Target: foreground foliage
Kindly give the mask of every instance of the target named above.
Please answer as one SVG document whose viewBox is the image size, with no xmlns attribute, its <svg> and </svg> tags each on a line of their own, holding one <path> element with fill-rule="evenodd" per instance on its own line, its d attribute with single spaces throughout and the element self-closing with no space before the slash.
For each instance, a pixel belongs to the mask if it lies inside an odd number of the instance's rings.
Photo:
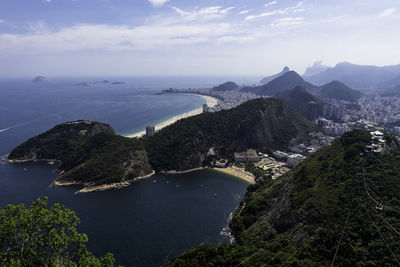
<svg viewBox="0 0 400 267">
<path fill-rule="evenodd" d="M 49 208 L 47 198 L 34 201 L 30 207 L 26 208 L 23 204 L 17 205 L 9 205 L 4 209 L 0 211 L 0 266 L 114 266 L 115 261 L 113 255 L 109 253 L 103 257 L 97 258 L 87 250 L 86 245 L 88 239 L 86 235 L 77 232 L 76 227 L 79 221 L 74 212 L 57 203 Z"/>
</svg>

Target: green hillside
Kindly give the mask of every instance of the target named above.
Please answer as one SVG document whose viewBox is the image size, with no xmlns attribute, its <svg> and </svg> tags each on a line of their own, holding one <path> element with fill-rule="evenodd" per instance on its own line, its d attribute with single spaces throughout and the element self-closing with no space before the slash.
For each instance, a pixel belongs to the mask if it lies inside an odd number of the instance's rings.
<svg viewBox="0 0 400 267">
<path fill-rule="evenodd" d="M 147 140 L 146 145 L 151 164 L 156 171 L 184 170 L 201 167 L 208 156 L 208 152 L 212 148 L 217 154 L 225 156 L 232 156 L 233 152 L 252 148 L 262 151 L 274 148 L 285 149 L 292 143 L 306 139 L 313 126 L 303 117 L 290 108 L 283 100 L 272 98 L 261 98 L 249 101 L 235 108 L 212 113 L 205 113 L 179 121 L 163 129 L 153 137 Z"/>
<path fill-rule="evenodd" d="M 317 110 L 317 114 L 322 114 L 323 104 L 324 102 L 320 99 L 307 92 L 304 88 L 300 86 L 296 86 L 295 88 L 281 92 L 275 97 L 282 99 L 290 105 L 291 107 L 304 116 L 307 117 L 308 113 L 308 108 L 307 104 L 311 102 L 315 102 L 316 104 Z"/>
<path fill-rule="evenodd" d="M 400 168 L 400 154 L 398 149 L 388 154 L 377 154 L 361 157 L 360 154 L 371 138 L 367 131 L 353 131 L 334 141 L 332 145 L 322 149 L 299 165 L 285 176 L 276 180 L 270 185 L 258 184 L 249 187 L 246 196 L 234 213 L 231 226 L 236 239 L 235 245 L 203 246 L 193 248 L 166 264 L 166 266 L 326 266 L 333 264 L 337 266 L 396 266 L 400 257 L 400 234 L 398 230 L 400 226 L 400 188 L 399 184 Z M 377 204 L 370 197 L 384 204 L 384 210 L 377 209 Z M 365 175 L 362 174 L 365 166 Z"/>
<path fill-rule="evenodd" d="M 343 100 L 351 102 L 354 102 L 358 100 L 363 95 L 362 93 L 347 86 L 343 83 L 338 81 L 333 81 L 329 83 L 322 86 L 321 87 L 321 95 L 325 97 L 332 98 L 339 100 Z"/>
</svg>

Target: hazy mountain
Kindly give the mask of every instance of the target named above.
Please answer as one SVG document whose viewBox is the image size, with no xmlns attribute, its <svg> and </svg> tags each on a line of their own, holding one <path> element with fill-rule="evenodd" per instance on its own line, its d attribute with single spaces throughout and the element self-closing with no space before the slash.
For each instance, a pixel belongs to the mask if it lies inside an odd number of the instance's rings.
<svg viewBox="0 0 400 267">
<path fill-rule="evenodd" d="M 357 65 L 345 62 L 341 62 L 343 63 L 338 63 L 335 67 L 331 68 L 312 76 L 307 76 L 307 81 L 319 85 L 325 84 L 335 80 L 341 81 L 351 87 L 360 89 L 377 88 L 380 84 L 385 82 L 396 77 L 400 76 L 400 65 L 384 66 L 383 67 L 363 65 Z"/>
<path fill-rule="evenodd" d="M 343 100 L 351 102 L 355 102 L 356 101 L 363 95 L 362 93 L 347 86 L 343 83 L 338 81 L 333 81 L 329 83 L 322 86 L 321 85 L 321 90 L 320 92 L 322 97 L 333 98 L 339 100 Z"/>
<path fill-rule="evenodd" d="M 289 67 L 287 66 L 285 66 L 281 72 L 277 74 L 263 78 L 259 83 L 263 85 L 268 83 L 276 78 L 277 78 L 290 71 Z"/>
<path fill-rule="evenodd" d="M 295 88 L 296 86 L 300 86 L 306 89 L 307 91 L 312 92 L 317 91 L 318 87 L 314 85 L 303 80 L 303 78 L 294 71 L 289 71 L 266 84 L 261 86 L 253 87 L 248 87 L 241 89 L 247 92 L 251 92 L 259 95 L 270 96 L 274 96 L 281 92 Z"/>
<path fill-rule="evenodd" d="M 324 102 L 320 99 L 307 92 L 304 88 L 300 86 L 296 86 L 295 88 L 281 92 L 275 96 L 281 99 L 282 99 L 286 102 L 294 109 L 301 114 L 306 117 L 308 116 L 308 105 L 311 101 L 312 102 L 316 103 L 317 107 L 317 114 L 322 114 L 322 110 Z"/>
<path fill-rule="evenodd" d="M 322 65 L 322 61 L 316 61 L 318 62 L 314 62 L 313 65 L 307 68 L 303 76 L 304 77 L 306 77 L 316 75 L 330 68 L 329 66 Z"/>
<path fill-rule="evenodd" d="M 379 89 L 391 89 L 396 87 L 400 85 L 400 73 L 399 75 L 382 83 L 381 82 L 378 86 Z"/>
<path fill-rule="evenodd" d="M 212 88 L 212 90 L 217 91 L 230 91 L 239 89 L 239 87 L 236 83 L 229 81 Z"/>
</svg>

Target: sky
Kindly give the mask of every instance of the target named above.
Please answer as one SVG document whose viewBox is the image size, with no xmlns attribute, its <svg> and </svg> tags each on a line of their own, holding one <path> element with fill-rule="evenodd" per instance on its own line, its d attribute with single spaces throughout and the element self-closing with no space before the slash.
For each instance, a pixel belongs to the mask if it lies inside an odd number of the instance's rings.
<svg viewBox="0 0 400 267">
<path fill-rule="evenodd" d="M 380 65 L 400 64 L 400 0 L 394 0 L 200 0 L 5 0 L 0 0 L 0 77 L 27 77 L 41 75 L 49 77 L 76 76 L 214 76 L 222 75 L 264 76 L 279 72 L 286 65 L 302 74 L 314 61 L 322 61 L 325 66 L 345 61 L 357 64 Z"/>
</svg>

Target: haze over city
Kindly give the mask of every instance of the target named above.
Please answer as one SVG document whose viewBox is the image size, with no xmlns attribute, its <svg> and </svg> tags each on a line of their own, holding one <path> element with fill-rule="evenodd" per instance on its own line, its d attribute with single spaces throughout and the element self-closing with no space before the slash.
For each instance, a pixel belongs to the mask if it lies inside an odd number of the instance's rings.
<svg viewBox="0 0 400 267">
<path fill-rule="evenodd" d="M 266 75 L 279 72 L 286 64 L 300 73 L 315 61 L 321 60 L 323 64 L 332 66 L 339 62 L 346 61 L 357 64 L 390 65 L 398 64 L 400 36 L 400 5 L 397 0 L 363 1 L 330 0 L 326 1 L 310 0 L 282 1 L 237 0 L 215 1 L 155 0 L 91 0 L 2 0 L 0 4 L 0 77 L 31 77 L 41 74 L 49 77 L 62 76 L 97 76 L 212 75 Z"/>
</svg>

